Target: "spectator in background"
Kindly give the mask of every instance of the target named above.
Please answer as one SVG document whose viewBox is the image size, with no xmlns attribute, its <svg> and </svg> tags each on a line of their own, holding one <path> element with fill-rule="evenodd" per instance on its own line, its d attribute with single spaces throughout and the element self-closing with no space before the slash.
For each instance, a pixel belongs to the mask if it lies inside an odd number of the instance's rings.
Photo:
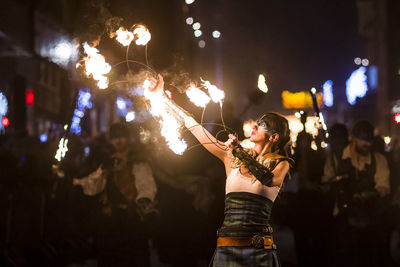
<svg viewBox="0 0 400 267">
<path fill-rule="evenodd" d="M 372 150 L 372 146 L 374 137 L 374 127 L 367 121 L 359 121 L 353 126 L 350 137 L 350 144 L 344 148 L 340 156 L 327 161 L 325 166 L 323 180 L 326 182 L 332 182 L 336 199 L 336 203 L 334 211 L 335 219 L 332 238 L 334 251 L 331 261 L 332 266 L 384 266 L 384 259 L 379 252 L 380 248 L 384 245 L 381 241 L 381 236 L 378 230 L 379 226 L 378 218 L 380 212 L 383 208 L 380 204 L 380 199 L 388 195 L 390 191 L 388 163 L 383 155 Z M 341 148 L 338 145 L 334 150 Z M 339 149 L 335 152 L 339 154 Z M 371 232 L 373 237 L 371 241 Z"/>
<path fill-rule="evenodd" d="M 140 145 L 136 136 L 134 145 L 130 145 L 130 134 L 127 125 L 122 123 L 116 123 L 110 127 L 110 138 L 114 151 L 110 158 L 101 164 L 99 168 L 88 176 L 81 179 L 74 179 L 74 184 L 82 186 L 84 194 L 93 195 L 101 194 L 101 214 L 99 222 L 98 251 L 99 266 L 149 266 L 149 251 L 144 222 L 157 211 L 154 204 L 157 190 L 151 167 L 147 161 L 146 150 Z"/>
<path fill-rule="evenodd" d="M 313 136 L 304 130 L 298 134 L 294 153 L 295 169 L 294 176 L 298 177 L 299 183 L 299 190 L 294 195 L 290 208 L 294 217 L 291 221 L 290 224 L 294 232 L 296 252 L 299 266 L 320 266 L 325 263 L 328 250 L 326 246 L 327 240 L 326 230 L 329 214 L 325 211 L 327 210 L 325 198 L 320 190 L 321 178 L 323 172 L 324 152 L 321 148 L 316 150 L 312 149 L 311 145 L 314 140 Z"/>
</svg>

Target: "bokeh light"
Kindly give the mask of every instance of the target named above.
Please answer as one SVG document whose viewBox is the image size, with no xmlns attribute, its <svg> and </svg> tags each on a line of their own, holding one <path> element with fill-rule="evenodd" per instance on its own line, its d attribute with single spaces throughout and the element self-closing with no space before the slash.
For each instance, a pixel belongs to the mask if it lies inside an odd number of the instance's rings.
<svg viewBox="0 0 400 267">
<path fill-rule="evenodd" d="M 362 59 L 361 64 L 364 66 L 368 66 L 369 64 L 369 60 L 367 59 Z"/>
<path fill-rule="evenodd" d="M 199 30 L 201 28 L 201 24 L 199 22 L 195 22 L 197 23 L 194 23 L 192 27 L 194 31 L 195 30 Z"/>
<path fill-rule="evenodd" d="M 186 17 L 186 24 L 191 25 L 193 24 L 194 20 L 192 17 L 188 17 L 187 19 Z"/>
<path fill-rule="evenodd" d="M 361 58 L 358 57 L 354 59 L 354 63 L 357 65 L 360 65 L 362 61 Z"/>
<path fill-rule="evenodd" d="M 198 44 L 200 48 L 204 48 L 206 44 L 204 40 L 200 40 L 198 43 Z"/>
<path fill-rule="evenodd" d="M 196 37 L 200 37 L 202 35 L 202 31 L 200 30 L 195 30 L 194 33 L 195 38 Z"/>
<path fill-rule="evenodd" d="M 212 33 L 213 38 L 217 38 L 215 39 L 220 38 L 221 34 L 220 31 L 216 30 L 215 29 Z"/>
</svg>

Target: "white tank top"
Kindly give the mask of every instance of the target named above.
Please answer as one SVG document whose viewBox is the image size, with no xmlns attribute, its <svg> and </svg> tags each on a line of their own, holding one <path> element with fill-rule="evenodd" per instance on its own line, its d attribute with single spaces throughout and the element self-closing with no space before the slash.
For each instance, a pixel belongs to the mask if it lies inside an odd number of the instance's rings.
<svg viewBox="0 0 400 267">
<path fill-rule="evenodd" d="M 264 185 L 254 177 L 247 177 L 240 173 L 240 168 L 232 168 L 227 178 L 226 183 L 226 194 L 233 192 L 248 192 L 264 196 L 274 202 L 280 190 L 280 187 L 276 186 L 269 187 Z"/>
</svg>

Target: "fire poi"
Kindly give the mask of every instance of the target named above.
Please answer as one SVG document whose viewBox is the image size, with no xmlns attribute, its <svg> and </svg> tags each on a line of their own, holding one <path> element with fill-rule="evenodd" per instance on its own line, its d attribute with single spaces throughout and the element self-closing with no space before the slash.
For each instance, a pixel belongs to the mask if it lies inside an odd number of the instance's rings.
<svg viewBox="0 0 400 267">
<path fill-rule="evenodd" d="M 151 84 L 148 76 L 143 78 L 142 86 L 143 94 L 143 99 L 148 105 L 150 114 L 156 119 L 160 126 L 160 133 L 165 139 L 167 144 L 172 151 L 177 154 L 182 155 L 188 146 L 186 142 L 181 135 L 182 123 L 182 112 L 185 112 L 165 95 L 156 94 L 149 89 Z M 110 38 L 114 38 L 121 45 L 127 47 L 126 56 L 126 60 L 113 65 L 116 66 L 126 62 L 129 69 L 129 63 L 135 63 L 152 70 L 152 76 L 156 73 L 147 62 L 147 46 L 152 37 L 149 30 L 145 25 L 139 24 L 134 24 L 131 28 L 131 30 L 127 30 L 123 27 L 119 27 L 119 29 L 109 35 Z M 83 68 L 86 76 L 92 78 L 97 81 L 97 86 L 101 89 L 105 89 L 114 84 L 124 82 L 128 83 L 128 81 L 113 81 L 110 85 L 107 75 L 112 69 L 111 65 L 107 62 L 105 58 L 95 46 L 90 46 L 86 42 L 82 44 L 86 55 L 77 66 Z M 191 83 L 189 87 L 184 90 L 189 100 L 196 106 L 203 108 L 203 116 L 207 105 L 212 101 L 219 104 L 221 109 L 225 95 L 224 91 L 220 89 L 206 80 L 201 79 L 200 86 L 195 83 Z M 129 59 L 129 48 L 132 43 L 137 45 L 146 47 L 146 64 L 135 60 Z M 203 117 L 200 122 L 203 123 Z"/>
</svg>

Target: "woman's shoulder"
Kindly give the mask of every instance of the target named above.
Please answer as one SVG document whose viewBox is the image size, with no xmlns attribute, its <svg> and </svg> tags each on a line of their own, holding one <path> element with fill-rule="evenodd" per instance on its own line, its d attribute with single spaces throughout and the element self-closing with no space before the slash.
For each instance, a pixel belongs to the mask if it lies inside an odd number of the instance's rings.
<svg viewBox="0 0 400 267">
<path fill-rule="evenodd" d="M 287 156 L 285 156 L 275 153 L 268 153 L 264 155 L 263 154 L 263 158 L 268 159 L 282 161 L 289 161 L 287 162 L 291 163 L 295 161 L 291 158 Z"/>
<path fill-rule="evenodd" d="M 268 153 L 264 155 L 263 154 L 263 159 L 272 163 L 273 162 L 274 167 L 280 163 L 283 162 L 287 162 L 291 168 L 294 164 L 294 160 L 291 158 L 287 156 L 285 156 L 275 153 Z"/>
</svg>

